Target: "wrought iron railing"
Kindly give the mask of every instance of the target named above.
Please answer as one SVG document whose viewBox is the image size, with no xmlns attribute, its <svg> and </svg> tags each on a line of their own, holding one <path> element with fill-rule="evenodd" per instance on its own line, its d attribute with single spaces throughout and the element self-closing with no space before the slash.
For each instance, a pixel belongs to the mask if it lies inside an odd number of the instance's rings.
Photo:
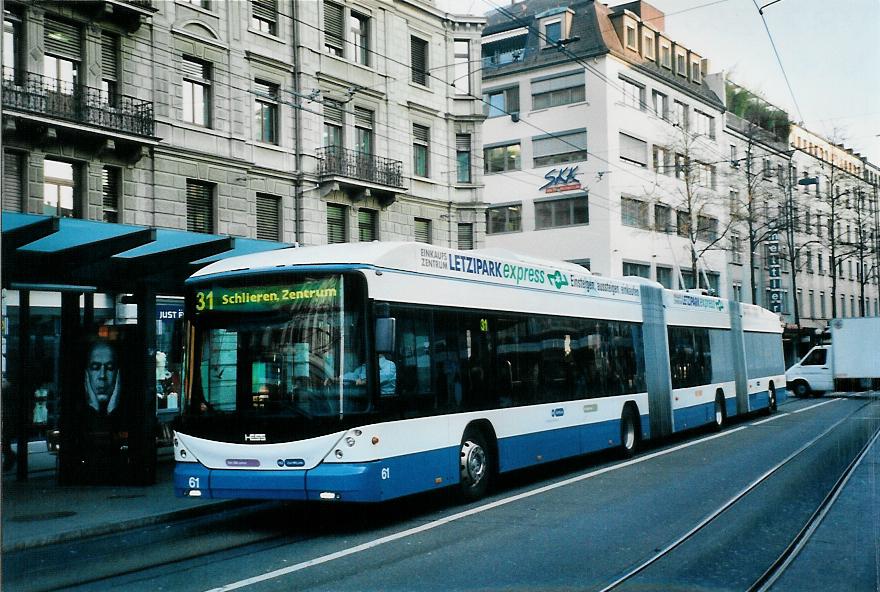
<svg viewBox="0 0 880 592">
<path fill-rule="evenodd" d="M 511 64 L 522 63 L 528 57 L 532 56 L 537 51 L 533 48 L 521 48 L 502 52 L 497 52 L 482 57 L 482 66 L 483 70 L 490 70 L 503 67 Z"/>
<path fill-rule="evenodd" d="M 125 3 L 142 8 L 151 9 L 152 7 L 152 0 L 121 0 Z"/>
<path fill-rule="evenodd" d="M 350 150 L 337 146 L 330 146 L 318 150 L 317 155 L 319 162 L 319 176 L 323 177 L 337 175 L 361 180 L 391 187 L 403 187 L 402 170 L 402 162 L 358 151 Z"/>
<path fill-rule="evenodd" d="M 33 73 L 20 72 L 9 68 L 3 68 L 3 107 L 48 116 L 121 132 L 150 136 L 154 135 L 154 119 L 152 102 L 55 79 Z"/>
</svg>

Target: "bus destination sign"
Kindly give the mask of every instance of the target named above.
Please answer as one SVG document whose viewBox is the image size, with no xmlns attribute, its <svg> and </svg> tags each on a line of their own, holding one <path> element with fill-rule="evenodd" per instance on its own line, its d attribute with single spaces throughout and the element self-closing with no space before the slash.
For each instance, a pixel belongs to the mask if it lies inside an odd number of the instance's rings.
<svg viewBox="0 0 880 592">
<path fill-rule="evenodd" d="M 195 310 L 197 314 L 213 311 L 263 311 L 288 308 L 292 305 L 323 304 L 334 301 L 339 295 L 338 281 L 334 279 L 321 281 L 287 285 L 228 287 L 215 286 L 195 292 Z"/>
</svg>

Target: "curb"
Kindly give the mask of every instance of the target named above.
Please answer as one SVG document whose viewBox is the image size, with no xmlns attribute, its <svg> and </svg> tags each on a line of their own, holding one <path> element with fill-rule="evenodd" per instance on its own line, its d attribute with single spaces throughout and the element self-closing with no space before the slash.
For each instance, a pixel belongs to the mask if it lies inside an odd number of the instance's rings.
<svg viewBox="0 0 880 592">
<path fill-rule="evenodd" d="M 135 528 L 175 521 L 201 517 L 212 513 L 256 505 L 260 501 L 248 500 L 228 500 L 208 503 L 200 506 L 167 512 L 114 523 L 107 523 L 84 528 L 65 531 L 2 546 L 1 553 L 6 553 L 33 549 L 50 545 L 116 533 Z"/>
</svg>

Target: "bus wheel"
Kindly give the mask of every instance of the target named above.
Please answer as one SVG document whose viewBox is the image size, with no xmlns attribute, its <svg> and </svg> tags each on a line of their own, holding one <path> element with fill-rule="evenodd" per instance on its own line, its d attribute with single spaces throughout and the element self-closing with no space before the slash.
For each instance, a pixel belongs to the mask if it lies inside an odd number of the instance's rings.
<svg viewBox="0 0 880 592">
<path fill-rule="evenodd" d="M 714 407 L 714 417 L 713 428 L 716 430 L 720 430 L 724 426 L 725 420 L 724 397 L 719 393 L 716 396 Z"/>
<path fill-rule="evenodd" d="M 627 407 L 624 411 L 621 421 L 620 427 L 621 433 L 621 453 L 624 458 L 631 458 L 635 453 L 638 446 L 639 436 L 637 416 L 633 411 L 631 407 Z"/>
<path fill-rule="evenodd" d="M 474 428 L 468 428 L 463 437 L 460 450 L 460 493 L 465 500 L 470 501 L 478 499 L 484 496 L 489 486 L 491 467 L 490 449 L 482 432 Z"/>
<path fill-rule="evenodd" d="M 777 406 L 776 391 L 775 387 L 771 384 L 769 391 L 768 398 L 768 402 L 767 415 L 771 414 L 777 411 Z"/>
</svg>

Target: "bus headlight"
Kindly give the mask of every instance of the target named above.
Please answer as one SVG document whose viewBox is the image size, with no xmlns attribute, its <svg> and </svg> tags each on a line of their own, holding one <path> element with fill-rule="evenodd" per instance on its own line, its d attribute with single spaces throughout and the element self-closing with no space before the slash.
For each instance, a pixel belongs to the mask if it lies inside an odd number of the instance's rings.
<svg viewBox="0 0 880 592">
<path fill-rule="evenodd" d="M 345 440 L 346 444 L 350 447 L 352 447 L 355 445 L 356 441 L 354 438 L 349 436 Z"/>
<path fill-rule="evenodd" d="M 183 462 L 194 463 L 198 462 L 194 455 L 188 451 L 178 437 L 173 438 L 174 448 L 174 456 L 176 462 Z"/>
<path fill-rule="evenodd" d="M 337 459 L 342 459 L 343 457 L 343 453 L 341 450 L 337 449 L 335 452 L 335 455 Z"/>
</svg>

